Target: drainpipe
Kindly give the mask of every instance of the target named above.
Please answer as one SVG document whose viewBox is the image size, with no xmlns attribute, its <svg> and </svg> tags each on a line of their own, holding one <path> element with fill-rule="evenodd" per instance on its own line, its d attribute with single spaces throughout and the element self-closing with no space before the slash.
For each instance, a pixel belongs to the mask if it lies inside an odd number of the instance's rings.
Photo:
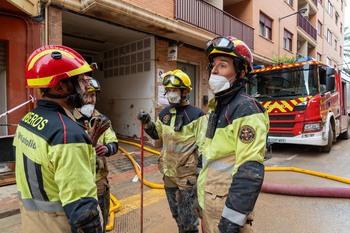
<svg viewBox="0 0 350 233">
<path fill-rule="evenodd" d="M 51 0 L 48 0 L 48 1 L 45 6 L 45 33 L 44 31 L 45 37 L 45 45 L 48 45 L 49 29 L 49 24 L 48 26 L 49 20 L 48 21 L 49 15 L 49 7 L 51 4 Z"/>
</svg>

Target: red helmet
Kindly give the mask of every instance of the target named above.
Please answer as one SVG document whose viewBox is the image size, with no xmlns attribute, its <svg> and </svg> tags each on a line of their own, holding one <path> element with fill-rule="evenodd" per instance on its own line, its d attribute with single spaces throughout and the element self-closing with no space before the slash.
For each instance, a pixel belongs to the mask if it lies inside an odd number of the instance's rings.
<svg viewBox="0 0 350 233">
<path fill-rule="evenodd" d="M 208 56 L 209 61 L 212 62 L 213 58 L 218 55 L 231 56 L 239 59 L 242 60 L 245 71 L 247 75 L 252 69 L 253 57 L 251 51 L 247 45 L 242 41 L 232 36 L 227 36 L 229 37 L 217 37 L 207 43 L 207 47 L 205 51 L 207 56 Z"/>
<path fill-rule="evenodd" d="M 34 51 L 30 56 L 26 64 L 26 68 L 25 73 L 27 83 L 27 87 L 34 88 L 51 88 L 55 86 L 60 80 L 88 72 L 92 71 L 92 69 L 88 63 L 84 59 L 81 55 L 74 50 L 65 46 L 57 45 L 46 45 Z"/>
</svg>

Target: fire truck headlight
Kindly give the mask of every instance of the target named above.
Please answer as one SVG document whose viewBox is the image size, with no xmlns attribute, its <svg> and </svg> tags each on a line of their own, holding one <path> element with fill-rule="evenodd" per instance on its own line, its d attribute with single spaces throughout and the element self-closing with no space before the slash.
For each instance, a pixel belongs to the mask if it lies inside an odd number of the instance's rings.
<svg viewBox="0 0 350 233">
<path fill-rule="evenodd" d="M 321 124 L 319 123 L 312 123 L 310 124 L 305 124 L 304 127 L 304 132 L 314 131 L 318 131 L 322 129 Z"/>
</svg>

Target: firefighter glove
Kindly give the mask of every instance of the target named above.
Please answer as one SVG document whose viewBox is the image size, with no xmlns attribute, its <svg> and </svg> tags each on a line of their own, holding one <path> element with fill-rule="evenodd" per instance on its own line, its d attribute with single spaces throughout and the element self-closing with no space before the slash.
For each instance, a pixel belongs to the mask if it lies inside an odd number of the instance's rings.
<svg viewBox="0 0 350 233">
<path fill-rule="evenodd" d="M 93 147 L 95 147 L 100 136 L 110 127 L 111 123 L 110 121 L 105 115 L 101 114 L 99 116 L 95 117 L 92 121 L 92 127 L 89 126 L 89 124 L 85 124 L 87 125 L 89 137 L 92 142 Z"/>
<path fill-rule="evenodd" d="M 140 120 L 142 124 L 146 124 L 150 122 L 151 118 L 149 114 L 145 111 L 144 110 L 140 110 L 137 114 L 137 119 Z"/>
</svg>

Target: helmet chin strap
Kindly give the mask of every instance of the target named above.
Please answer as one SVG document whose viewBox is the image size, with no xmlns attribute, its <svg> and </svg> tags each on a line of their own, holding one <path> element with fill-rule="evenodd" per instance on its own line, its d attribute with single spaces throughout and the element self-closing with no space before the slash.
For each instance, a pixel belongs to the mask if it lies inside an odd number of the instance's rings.
<svg viewBox="0 0 350 233">
<path fill-rule="evenodd" d="M 49 89 L 46 90 L 43 94 L 43 96 L 46 96 L 50 98 L 57 99 L 66 99 L 66 102 L 76 108 L 78 108 L 82 107 L 85 103 L 80 93 L 82 92 L 77 78 L 71 78 L 70 80 L 72 83 L 74 88 L 74 92 L 72 94 L 68 95 L 60 95 L 49 93 Z"/>
</svg>

